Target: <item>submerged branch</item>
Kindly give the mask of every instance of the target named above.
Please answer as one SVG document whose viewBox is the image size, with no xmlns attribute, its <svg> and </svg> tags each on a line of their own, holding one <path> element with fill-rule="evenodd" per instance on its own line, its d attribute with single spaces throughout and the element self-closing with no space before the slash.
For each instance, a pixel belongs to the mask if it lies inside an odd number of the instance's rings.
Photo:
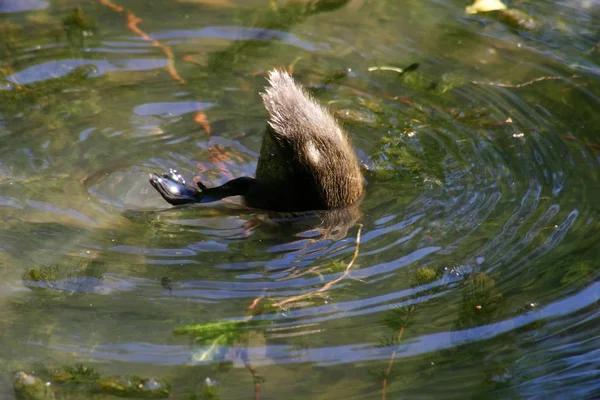
<svg viewBox="0 0 600 400">
<path fill-rule="evenodd" d="M 525 82 L 518 84 L 507 82 L 493 82 L 475 81 L 471 81 L 471 83 L 479 85 L 484 85 L 500 87 L 511 88 L 520 88 L 539 82 L 549 80 L 565 80 L 565 78 L 560 76 L 543 76 L 541 77 L 535 78 Z M 577 78 L 577 76 L 572 76 L 572 78 Z"/>
<path fill-rule="evenodd" d="M 382 400 L 385 400 L 386 398 L 387 385 L 389 376 L 390 376 L 393 364 L 397 351 L 398 350 L 393 350 L 388 363 L 388 366 L 385 373 L 382 383 Z M 404 326 L 402 326 L 399 330 L 399 331 L 396 337 L 396 343 L 400 342 L 402 338 L 404 330 Z"/>
<path fill-rule="evenodd" d="M 113 3 L 109 0 L 99 0 L 100 3 L 105 6 L 112 9 L 113 10 L 120 13 L 124 11 L 124 8 Z"/>
<path fill-rule="evenodd" d="M 130 10 L 125 10 L 125 8 L 114 3 L 109 0 L 97 0 L 103 5 L 118 13 L 122 13 L 126 11 L 127 17 L 127 28 L 139 36 L 146 41 L 150 42 L 154 47 L 158 47 L 164 53 L 167 58 L 168 64 L 167 69 L 172 78 L 182 84 L 186 82 L 178 73 L 175 66 L 173 53 L 169 47 L 152 38 L 138 27 L 138 23 L 142 22 L 142 19 L 138 17 Z"/>
</svg>

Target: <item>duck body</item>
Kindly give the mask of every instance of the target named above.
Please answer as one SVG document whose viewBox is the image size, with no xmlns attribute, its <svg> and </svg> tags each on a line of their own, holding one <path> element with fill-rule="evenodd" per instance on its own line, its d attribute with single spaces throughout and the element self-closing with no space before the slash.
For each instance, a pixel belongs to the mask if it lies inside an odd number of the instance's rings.
<svg viewBox="0 0 600 400">
<path fill-rule="evenodd" d="M 210 188 L 198 182 L 199 190 L 187 184 L 174 172 L 161 175 L 151 174 L 150 182 L 166 201 L 174 205 L 197 202 L 204 203 L 235 195 L 242 195 L 247 206 L 268 210 L 284 212 L 296 212 L 318 210 L 329 210 L 347 207 L 356 203 L 363 197 L 364 185 L 359 163 L 353 148 L 347 135 L 327 110 L 316 102 L 302 87 L 296 84 L 290 75 L 283 71 L 271 70 L 268 76 L 269 85 L 261 95 L 269 116 L 268 122 L 257 165 L 255 178 L 243 177 L 234 179 L 221 186 Z"/>
</svg>

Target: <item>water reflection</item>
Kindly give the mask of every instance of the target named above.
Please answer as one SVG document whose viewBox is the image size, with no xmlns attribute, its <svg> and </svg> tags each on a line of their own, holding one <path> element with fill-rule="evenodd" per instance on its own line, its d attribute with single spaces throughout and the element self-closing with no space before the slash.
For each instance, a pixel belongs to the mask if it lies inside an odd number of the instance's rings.
<svg viewBox="0 0 600 400">
<path fill-rule="evenodd" d="M 49 6 L 49 2 L 42 0 L 5 0 L 0 3 L 0 13 L 14 13 L 30 11 L 43 9 Z"/>
<path fill-rule="evenodd" d="M 89 60 L 68 59 L 57 61 L 49 61 L 45 63 L 31 67 L 15 74 L 8 76 L 7 79 L 14 83 L 25 84 L 47 80 L 64 76 L 68 74 L 78 67 L 87 66 L 92 66 L 91 76 L 96 76 L 104 74 L 110 71 L 140 71 L 156 69 L 160 69 L 167 66 L 167 61 L 159 59 L 125 59 L 115 60 L 111 62 L 104 60 L 99 60 L 95 61 Z"/>
<path fill-rule="evenodd" d="M 322 366 L 388 359 L 391 350 L 397 351 L 405 358 L 452 348 L 463 345 L 492 339 L 539 321 L 550 320 L 583 310 L 600 300 L 600 286 L 595 284 L 585 290 L 565 299 L 511 319 L 462 331 L 444 332 L 422 336 L 408 344 L 399 345 L 393 348 L 355 345 L 310 349 L 299 352 L 288 346 L 271 345 L 264 349 L 252 349 L 257 353 L 269 354 L 268 358 L 252 359 L 255 366 L 279 363 L 300 363 L 311 362 Z M 190 350 L 188 346 L 162 346 L 145 343 L 126 343 L 117 345 L 101 345 L 90 354 L 88 349 L 72 347 L 59 349 L 65 351 L 74 351 L 87 354 L 101 360 L 146 362 L 149 357 L 153 357 L 153 363 L 165 365 L 175 365 L 188 364 L 194 359 L 190 359 Z M 302 330 L 306 335 L 306 330 L 314 326 L 318 319 L 305 320 L 303 324 L 294 323 L 293 327 Z M 360 316 L 360 312 L 344 312 L 344 317 Z M 235 354 L 235 349 L 225 349 L 226 354 Z M 207 348 L 197 347 L 192 352 L 201 352 Z M 205 359 L 203 363 L 212 363 L 215 359 Z M 319 315 L 324 313 L 328 310 L 320 310 Z M 240 363 L 240 357 L 233 360 Z M 383 310 L 388 310 L 394 306 L 389 306 Z M 410 305 L 407 301 L 401 305 Z"/>
<path fill-rule="evenodd" d="M 177 2 L 151 5 L 133 0 L 119 13 L 101 4 L 86 5 L 85 13 L 98 19 L 99 33 L 79 48 L 28 12 L 7 14 L 9 20 L 30 29 L 2 43 L 2 74 L 8 82 L 0 93 L 0 172 L 0 314 L 5 334 L 0 341 L 1 375 L 12 376 L 15 369 L 52 369 L 67 363 L 85 363 L 107 376 L 118 374 L 173 376 L 174 395 L 186 396 L 207 377 L 217 381 L 223 397 L 250 398 L 257 384 L 265 398 L 374 398 L 421 397 L 593 398 L 597 391 L 598 215 L 598 148 L 599 98 L 595 44 L 597 5 L 551 4 L 527 9 L 539 22 L 539 30 L 524 32 L 499 22 L 493 15 L 464 16 L 463 8 L 439 2 L 333 2 L 330 9 L 278 5 L 278 11 L 249 2 L 222 9 Z M 290 217 L 245 208 L 236 200 L 205 206 L 169 208 L 147 183 L 147 173 L 178 167 L 186 177 L 198 176 L 214 184 L 254 171 L 266 118 L 257 92 L 264 86 L 263 70 L 286 65 L 322 101 L 343 117 L 367 165 L 367 192 L 361 207 L 337 213 Z M 137 25 L 174 52 L 173 64 L 186 83 L 176 82 L 168 72 L 169 57 L 127 27 L 127 12 L 143 19 Z M 67 2 L 36 2 L 50 20 L 60 25 Z M 399 77 L 392 71 L 369 71 L 370 66 L 415 64 L 421 68 Z M 65 393 L 57 389 L 57 398 L 87 398 L 88 392 Z M 13 393 L 0 388 L 0 397 L 12 398 Z"/>
</svg>

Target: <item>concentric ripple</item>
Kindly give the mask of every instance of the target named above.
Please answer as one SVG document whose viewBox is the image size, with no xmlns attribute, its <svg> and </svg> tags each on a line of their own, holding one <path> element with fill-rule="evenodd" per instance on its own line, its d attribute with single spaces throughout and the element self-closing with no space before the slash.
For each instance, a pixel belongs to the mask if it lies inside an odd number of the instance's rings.
<svg viewBox="0 0 600 400">
<path fill-rule="evenodd" d="M 90 364 L 103 375 L 159 376 L 170 379 L 174 396 L 198 395 L 202 382 L 216 382 L 223 398 L 419 398 L 593 398 L 598 391 L 598 276 L 600 127 L 596 2 L 523 3 L 524 10 L 537 20 L 536 31 L 508 23 L 498 14 L 465 15 L 462 5 L 434 1 L 326 2 L 278 4 L 277 9 L 252 2 L 170 2 L 163 4 L 98 2 L 83 9 L 99 25 L 78 43 L 53 30 L 64 18 L 65 1 L 33 2 L 24 10 L 5 5 L 11 42 L 0 50 L 5 59 L 0 106 L 0 274 L 0 318 L 5 325 L 0 345 L 1 375 L 18 370 L 50 371 L 65 364 Z M 345 210 L 290 216 L 246 208 L 237 198 L 203 206 L 169 207 L 149 185 L 148 174 L 175 169 L 188 180 L 196 179 L 213 186 L 239 176 L 254 174 L 266 116 L 258 95 L 265 83 L 265 70 L 284 66 L 343 122 L 364 165 L 367 193 L 360 206 Z M 64 393 L 57 387 L 57 398 L 86 398 L 89 392 Z"/>
</svg>

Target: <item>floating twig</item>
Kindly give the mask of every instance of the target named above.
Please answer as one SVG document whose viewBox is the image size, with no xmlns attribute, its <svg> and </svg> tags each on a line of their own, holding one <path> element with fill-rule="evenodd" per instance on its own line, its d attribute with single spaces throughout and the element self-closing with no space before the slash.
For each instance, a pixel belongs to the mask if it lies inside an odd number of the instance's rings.
<svg viewBox="0 0 600 400">
<path fill-rule="evenodd" d="M 313 295 L 324 292 L 328 290 L 334 285 L 342 280 L 347 277 L 354 263 L 357 258 L 359 253 L 360 241 L 361 233 L 363 225 L 359 224 L 355 243 L 356 243 L 355 251 L 351 260 L 347 266 L 343 274 L 338 278 L 327 283 L 322 287 L 314 291 L 295 296 L 290 297 L 274 304 L 275 307 L 281 307 L 286 304 L 300 300 L 304 299 Z"/>
<path fill-rule="evenodd" d="M 376 71 L 391 71 L 396 72 L 402 74 L 406 72 L 402 69 L 403 68 L 388 66 L 376 66 L 372 67 L 369 67 L 368 70 L 369 72 Z"/>
<path fill-rule="evenodd" d="M 390 71 L 398 73 L 401 76 L 408 72 L 414 71 L 415 70 L 419 67 L 419 63 L 414 63 L 407 66 L 409 67 L 403 68 L 396 67 L 390 66 L 377 66 L 369 67 L 368 70 L 369 72 L 378 71 Z"/>
</svg>

